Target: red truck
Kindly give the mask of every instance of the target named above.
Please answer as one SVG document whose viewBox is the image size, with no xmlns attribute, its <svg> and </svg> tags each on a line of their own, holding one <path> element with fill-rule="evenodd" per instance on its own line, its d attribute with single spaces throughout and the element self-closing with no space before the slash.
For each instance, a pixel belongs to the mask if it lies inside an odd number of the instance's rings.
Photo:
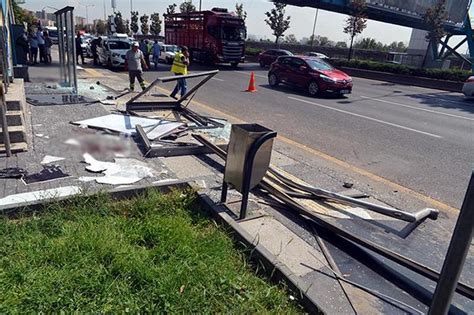
<svg viewBox="0 0 474 315">
<path fill-rule="evenodd" d="M 245 47 L 246 29 L 244 20 L 233 13 L 229 13 L 227 9 L 217 8 L 211 9 L 213 10 L 196 12 L 171 14 L 165 15 L 165 40 L 166 44 L 184 45 L 188 47 L 193 60 L 211 64 L 218 63 L 229 63 L 234 66 L 245 60 Z"/>
</svg>

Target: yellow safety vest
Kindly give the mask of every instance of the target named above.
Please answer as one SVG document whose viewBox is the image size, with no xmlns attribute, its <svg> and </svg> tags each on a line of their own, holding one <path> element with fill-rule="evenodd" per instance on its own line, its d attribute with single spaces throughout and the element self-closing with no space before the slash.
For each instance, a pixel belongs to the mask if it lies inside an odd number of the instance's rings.
<svg viewBox="0 0 474 315">
<path fill-rule="evenodd" d="M 180 53 L 182 52 L 177 52 L 179 53 L 176 53 L 174 58 L 173 63 L 171 70 L 172 73 L 178 74 L 187 75 L 187 65 L 184 64 L 182 60 L 184 58 L 184 54 Z"/>
</svg>

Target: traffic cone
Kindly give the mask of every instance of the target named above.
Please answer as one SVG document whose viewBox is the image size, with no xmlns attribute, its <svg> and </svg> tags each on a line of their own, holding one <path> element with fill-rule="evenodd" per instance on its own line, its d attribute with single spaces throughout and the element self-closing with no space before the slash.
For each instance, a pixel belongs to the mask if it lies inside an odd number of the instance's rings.
<svg viewBox="0 0 474 315">
<path fill-rule="evenodd" d="M 251 75 L 248 88 L 246 91 L 247 92 L 256 92 L 257 90 L 255 86 L 255 79 L 254 72 L 251 72 Z"/>
</svg>

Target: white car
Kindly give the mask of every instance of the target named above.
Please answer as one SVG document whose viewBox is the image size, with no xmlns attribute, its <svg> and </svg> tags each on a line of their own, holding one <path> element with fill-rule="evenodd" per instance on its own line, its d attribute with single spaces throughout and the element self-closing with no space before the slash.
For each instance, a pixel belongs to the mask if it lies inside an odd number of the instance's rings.
<svg viewBox="0 0 474 315">
<path fill-rule="evenodd" d="M 130 42 L 127 38 L 103 37 L 101 43 L 97 48 L 99 63 L 110 68 L 124 67 L 125 63 L 125 56 L 127 52 L 131 46 Z"/>
<path fill-rule="evenodd" d="M 172 64 L 175 56 L 176 52 L 180 51 L 180 48 L 176 45 L 161 45 L 160 54 L 160 60 L 162 60 L 168 64 Z"/>
<path fill-rule="evenodd" d="M 325 60 L 323 59 L 328 59 L 330 58 L 326 55 L 322 53 L 316 52 L 308 52 L 307 55 L 310 56 L 322 59 Z"/>
<path fill-rule="evenodd" d="M 470 76 L 465 82 L 463 85 L 462 91 L 466 97 L 470 97 L 468 98 L 474 97 L 474 76 Z"/>
</svg>

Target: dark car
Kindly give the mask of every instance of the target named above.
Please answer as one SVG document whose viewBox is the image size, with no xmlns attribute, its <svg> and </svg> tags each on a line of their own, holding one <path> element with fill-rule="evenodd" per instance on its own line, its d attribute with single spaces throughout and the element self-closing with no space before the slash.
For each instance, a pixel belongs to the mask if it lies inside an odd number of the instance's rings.
<svg viewBox="0 0 474 315">
<path fill-rule="evenodd" d="M 342 95 L 351 93 L 353 85 L 352 78 L 345 73 L 336 69 L 326 62 L 318 58 L 307 56 L 288 56 L 286 57 L 279 57 L 271 66 L 268 74 L 268 78 L 270 86 L 274 87 L 281 83 L 299 87 L 306 89 L 311 96 L 315 96 L 321 92 L 330 92 Z"/>
<path fill-rule="evenodd" d="M 265 67 L 272 64 L 274 62 L 275 62 L 278 57 L 283 56 L 293 56 L 293 55 L 290 51 L 278 49 L 271 49 L 260 53 L 259 58 L 259 63 L 261 67 Z"/>
</svg>

